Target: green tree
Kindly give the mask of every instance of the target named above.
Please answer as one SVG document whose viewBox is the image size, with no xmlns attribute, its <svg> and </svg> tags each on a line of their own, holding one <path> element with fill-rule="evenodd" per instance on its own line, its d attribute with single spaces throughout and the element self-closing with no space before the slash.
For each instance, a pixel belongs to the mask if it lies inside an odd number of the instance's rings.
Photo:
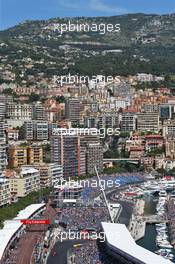
<svg viewBox="0 0 175 264">
<path fill-rule="evenodd" d="M 65 101 L 65 97 L 63 96 L 58 96 L 55 98 L 58 103 L 64 103 Z"/>
<path fill-rule="evenodd" d="M 8 95 L 13 95 L 13 90 L 10 88 L 6 88 L 8 89 L 4 89 L 2 93 Z"/>
<path fill-rule="evenodd" d="M 40 96 L 38 94 L 32 93 L 31 93 L 29 97 L 29 103 L 34 102 L 36 102 L 40 100 Z"/>
</svg>

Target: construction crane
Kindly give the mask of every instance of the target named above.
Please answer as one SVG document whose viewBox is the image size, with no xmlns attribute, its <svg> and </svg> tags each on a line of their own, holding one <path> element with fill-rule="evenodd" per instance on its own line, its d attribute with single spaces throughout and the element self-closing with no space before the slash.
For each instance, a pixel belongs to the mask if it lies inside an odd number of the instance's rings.
<svg viewBox="0 0 175 264">
<path fill-rule="evenodd" d="M 111 212 L 108 202 L 106 196 L 104 189 L 104 188 L 101 183 L 99 174 L 96 165 L 95 168 L 94 166 L 95 170 L 99 183 L 99 185 L 101 189 L 104 200 L 109 213 L 110 218 L 112 223 L 114 223 L 114 222 Z"/>
</svg>

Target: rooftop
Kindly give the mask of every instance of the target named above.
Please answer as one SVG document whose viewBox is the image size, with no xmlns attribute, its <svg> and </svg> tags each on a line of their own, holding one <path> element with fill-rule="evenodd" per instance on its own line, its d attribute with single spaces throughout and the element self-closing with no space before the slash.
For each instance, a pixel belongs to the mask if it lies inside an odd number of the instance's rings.
<svg viewBox="0 0 175 264">
<path fill-rule="evenodd" d="M 0 261 L 6 248 L 8 244 L 13 236 L 23 224 L 20 221 L 20 220 L 25 219 L 27 219 L 34 214 L 34 213 L 45 205 L 44 203 L 40 204 L 32 204 L 27 207 L 23 210 L 21 210 L 17 216 L 11 220 L 6 221 L 5 220 L 3 229 L 0 229 Z"/>
<path fill-rule="evenodd" d="M 117 224 L 102 222 L 102 226 L 106 236 L 107 243 L 112 247 L 117 249 L 121 251 L 126 255 L 130 256 L 134 259 L 138 260 L 143 263 L 146 264 L 171 264 L 172 262 L 163 258 L 163 257 L 159 256 L 152 252 L 136 244 L 135 240 L 132 237 L 130 233 L 124 224 Z"/>
</svg>

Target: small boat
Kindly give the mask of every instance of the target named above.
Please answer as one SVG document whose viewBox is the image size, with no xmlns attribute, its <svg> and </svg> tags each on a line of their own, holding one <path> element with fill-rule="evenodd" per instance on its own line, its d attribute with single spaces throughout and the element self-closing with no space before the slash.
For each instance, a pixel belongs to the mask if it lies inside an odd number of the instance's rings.
<svg viewBox="0 0 175 264">
<path fill-rule="evenodd" d="M 167 196 L 167 192 L 165 190 L 161 190 L 159 193 L 159 197 L 166 197 Z"/>
<path fill-rule="evenodd" d="M 163 244 L 159 244 L 159 247 L 165 248 L 169 248 L 169 249 L 174 247 L 169 243 L 161 243 Z"/>
</svg>

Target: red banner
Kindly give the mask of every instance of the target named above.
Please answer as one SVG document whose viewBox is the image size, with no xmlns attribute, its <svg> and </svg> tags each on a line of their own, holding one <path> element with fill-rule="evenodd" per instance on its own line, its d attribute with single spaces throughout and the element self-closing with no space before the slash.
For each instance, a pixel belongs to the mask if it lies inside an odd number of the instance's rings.
<svg viewBox="0 0 175 264">
<path fill-rule="evenodd" d="M 20 221 L 20 222 L 26 225 L 41 224 L 49 225 L 50 224 L 50 220 L 48 219 L 39 220 L 29 219 L 23 219 L 21 220 Z"/>
</svg>

